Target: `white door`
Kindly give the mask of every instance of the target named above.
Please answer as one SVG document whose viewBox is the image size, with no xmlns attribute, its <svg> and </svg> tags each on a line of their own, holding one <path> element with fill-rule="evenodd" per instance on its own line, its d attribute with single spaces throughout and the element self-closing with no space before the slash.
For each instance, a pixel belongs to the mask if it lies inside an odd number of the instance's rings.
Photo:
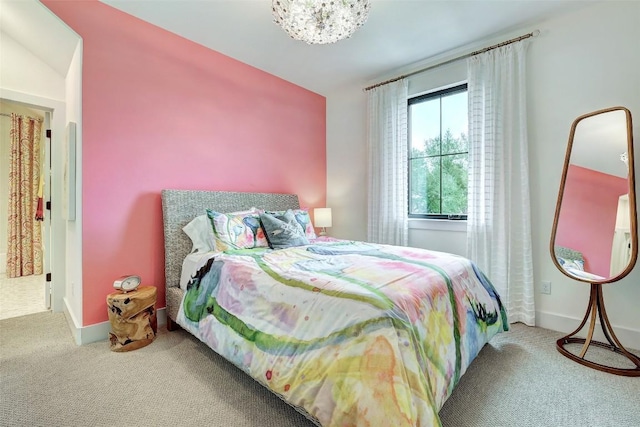
<svg viewBox="0 0 640 427">
<path fill-rule="evenodd" d="M 45 278 L 43 292 L 45 307 L 51 309 L 52 291 L 51 281 L 46 279 L 51 277 L 51 210 L 47 210 L 47 202 L 50 201 L 51 187 L 51 138 L 46 135 L 50 135 L 51 123 L 51 113 L 47 111 L 45 114 L 44 127 L 45 131 L 44 134 L 45 136 L 42 142 L 44 146 L 43 166 L 42 168 L 44 175 L 44 188 L 43 197 L 44 209 L 43 234 L 42 238 L 43 246 L 43 270 Z"/>
</svg>

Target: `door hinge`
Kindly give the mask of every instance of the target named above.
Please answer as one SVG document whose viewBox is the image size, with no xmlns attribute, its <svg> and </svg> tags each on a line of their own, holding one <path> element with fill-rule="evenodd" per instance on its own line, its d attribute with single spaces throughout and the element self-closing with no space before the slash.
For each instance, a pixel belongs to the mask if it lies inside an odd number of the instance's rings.
<svg viewBox="0 0 640 427">
<path fill-rule="evenodd" d="M 46 132 L 46 136 L 47 138 L 51 138 L 52 132 L 51 134 L 51 129 L 47 129 Z"/>
<path fill-rule="evenodd" d="M 46 276 L 46 282 L 51 282 L 52 280 L 52 275 L 51 273 L 47 273 Z"/>
<path fill-rule="evenodd" d="M 46 208 L 47 210 L 51 210 L 51 201 L 47 201 L 46 204 Z"/>
</svg>

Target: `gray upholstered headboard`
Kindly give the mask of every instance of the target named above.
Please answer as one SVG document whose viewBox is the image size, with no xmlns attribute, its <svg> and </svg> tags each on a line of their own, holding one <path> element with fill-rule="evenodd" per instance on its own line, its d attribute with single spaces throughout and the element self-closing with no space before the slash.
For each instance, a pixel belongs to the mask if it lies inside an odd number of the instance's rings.
<svg viewBox="0 0 640 427">
<path fill-rule="evenodd" d="M 204 214 L 207 208 L 222 212 L 230 212 L 244 210 L 254 207 L 269 210 L 275 210 L 296 209 L 300 207 L 297 195 L 291 194 L 235 192 L 206 191 L 188 190 L 174 190 L 166 189 L 161 191 L 164 233 L 165 265 L 165 275 L 167 315 L 174 320 L 181 300 L 182 293 L 179 286 L 182 264 L 183 260 L 192 248 L 192 243 L 182 229 L 187 223 L 197 216 Z"/>
<path fill-rule="evenodd" d="M 573 249 L 560 246 L 554 246 L 555 256 L 564 258 L 572 260 L 579 260 L 584 262 L 584 258 L 582 253 Z"/>
</svg>

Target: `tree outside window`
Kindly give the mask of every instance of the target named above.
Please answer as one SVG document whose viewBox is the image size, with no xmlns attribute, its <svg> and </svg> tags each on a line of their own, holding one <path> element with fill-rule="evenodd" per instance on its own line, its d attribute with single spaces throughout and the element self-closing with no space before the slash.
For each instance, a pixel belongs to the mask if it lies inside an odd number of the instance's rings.
<svg viewBox="0 0 640 427">
<path fill-rule="evenodd" d="M 449 219 L 466 219 L 467 208 L 468 160 L 468 127 L 467 84 L 457 86 L 412 98 L 408 102 L 409 114 L 409 194 L 408 209 L 409 217 Z"/>
</svg>

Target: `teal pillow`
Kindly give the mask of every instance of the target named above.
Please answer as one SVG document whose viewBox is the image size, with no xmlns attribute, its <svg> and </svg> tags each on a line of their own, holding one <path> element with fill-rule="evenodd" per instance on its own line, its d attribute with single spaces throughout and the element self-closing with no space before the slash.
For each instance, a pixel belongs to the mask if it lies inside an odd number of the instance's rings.
<svg viewBox="0 0 640 427">
<path fill-rule="evenodd" d="M 296 219 L 293 211 L 288 210 L 281 215 L 266 213 L 260 213 L 260 220 L 266 237 L 270 247 L 274 249 L 280 249 L 295 246 L 309 245 L 309 241 L 305 235 L 305 231 Z"/>
</svg>

